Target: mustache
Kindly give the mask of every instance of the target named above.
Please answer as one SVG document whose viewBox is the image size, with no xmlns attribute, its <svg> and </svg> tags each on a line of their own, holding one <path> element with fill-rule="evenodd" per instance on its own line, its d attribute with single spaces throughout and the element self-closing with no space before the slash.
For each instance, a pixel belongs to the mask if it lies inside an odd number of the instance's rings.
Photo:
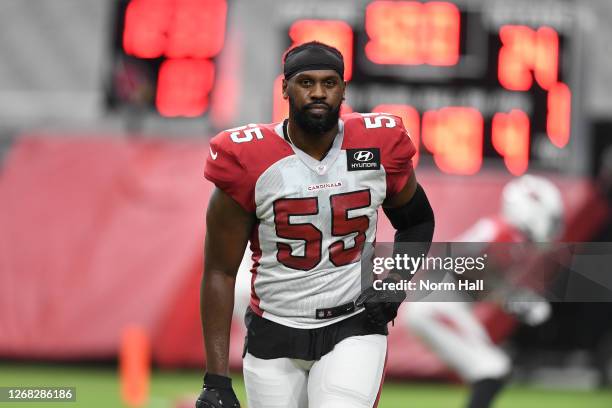
<svg viewBox="0 0 612 408">
<path fill-rule="evenodd" d="M 329 110 L 331 110 L 332 109 L 330 105 L 324 102 L 314 102 L 304 105 L 303 109 L 309 109 L 313 107 L 324 107 Z"/>
</svg>

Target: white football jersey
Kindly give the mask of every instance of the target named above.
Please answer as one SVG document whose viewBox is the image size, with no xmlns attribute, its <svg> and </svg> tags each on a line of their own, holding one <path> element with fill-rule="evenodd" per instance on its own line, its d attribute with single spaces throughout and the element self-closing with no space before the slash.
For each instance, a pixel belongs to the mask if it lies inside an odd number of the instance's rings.
<svg viewBox="0 0 612 408">
<path fill-rule="evenodd" d="M 255 214 L 257 221 L 251 239 L 252 261 L 251 298 L 250 305 L 254 312 L 265 318 L 290 327 L 303 328 L 321 327 L 346 318 L 353 314 L 326 319 L 321 310 L 353 302 L 361 291 L 360 257 L 365 243 L 375 241 L 378 208 L 387 196 L 391 196 L 401 190 L 412 173 L 411 159 L 415 150 L 399 118 L 388 114 L 353 114 L 341 116 L 338 133 L 328 154 L 319 162 L 285 140 L 283 136 L 282 123 L 244 126 L 222 132 L 211 141 L 205 176 L 233 198 L 248 211 Z"/>
</svg>

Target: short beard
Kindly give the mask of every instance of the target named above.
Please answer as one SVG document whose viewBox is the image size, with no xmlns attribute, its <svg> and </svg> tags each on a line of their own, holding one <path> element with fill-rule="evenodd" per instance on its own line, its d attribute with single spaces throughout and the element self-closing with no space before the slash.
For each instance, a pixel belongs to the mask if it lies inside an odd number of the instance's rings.
<svg viewBox="0 0 612 408">
<path fill-rule="evenodd" d="M 320 136 L 333 129 L 338 123 L 341 105 L 331 109 L 319 117 L 313 117 L 305 108 L 301 110 L 297 109 L 294 102 L 290 96 L 289 101 L 290 113 L 292 118 L 299 127 L 308 134 L 316 135 Z"/>
</svg>

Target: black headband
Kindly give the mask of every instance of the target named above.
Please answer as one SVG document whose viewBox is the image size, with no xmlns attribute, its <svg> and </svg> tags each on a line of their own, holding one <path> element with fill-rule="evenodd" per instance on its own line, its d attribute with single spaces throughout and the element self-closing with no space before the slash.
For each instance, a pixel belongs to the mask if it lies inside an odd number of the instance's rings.
<svg viewBox="0 0 612 408">
<path fill-rule="evenodd" d="M 309 70 L 333 70 L 337 72 L 342 79 L 344 72 L 344 64 L 342 58 L 331 51 L 320 47 L 308 47 L 291 54 L 286 59 L 284 65 L 284 76 L 287 80 L 298 73 Z"/>
</svg>

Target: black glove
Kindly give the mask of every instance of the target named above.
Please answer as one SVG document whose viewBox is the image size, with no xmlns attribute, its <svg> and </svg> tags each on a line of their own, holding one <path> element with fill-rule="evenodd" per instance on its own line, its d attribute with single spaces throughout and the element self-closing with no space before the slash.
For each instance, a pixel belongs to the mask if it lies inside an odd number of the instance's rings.
<svg viewBox="0 0 612 408">
<path fill-rule="evenodd" d="M 219 375 L 211 374 L 207 373 L 204 378 L 204 384 L 201 393 L 196 402 L 196 408 L 240 408 L 240 404 L 232 388 L 231 382 L 231 378 Z"/>
<path fill-rule="evenodd" d="M 397 317 L 397 312 L 401 304 L 406 299 L 406 293 L 402 290 L 375 290 L 371 285 L 361 293 L 355 302 L 357 308 L 364 306 L 367 315 L 371 323 L 381 326 L 385 325 Z M 381 282 L 385 283 L 397 283 L 395 279 L 388 277 Z"/>
</svg>

